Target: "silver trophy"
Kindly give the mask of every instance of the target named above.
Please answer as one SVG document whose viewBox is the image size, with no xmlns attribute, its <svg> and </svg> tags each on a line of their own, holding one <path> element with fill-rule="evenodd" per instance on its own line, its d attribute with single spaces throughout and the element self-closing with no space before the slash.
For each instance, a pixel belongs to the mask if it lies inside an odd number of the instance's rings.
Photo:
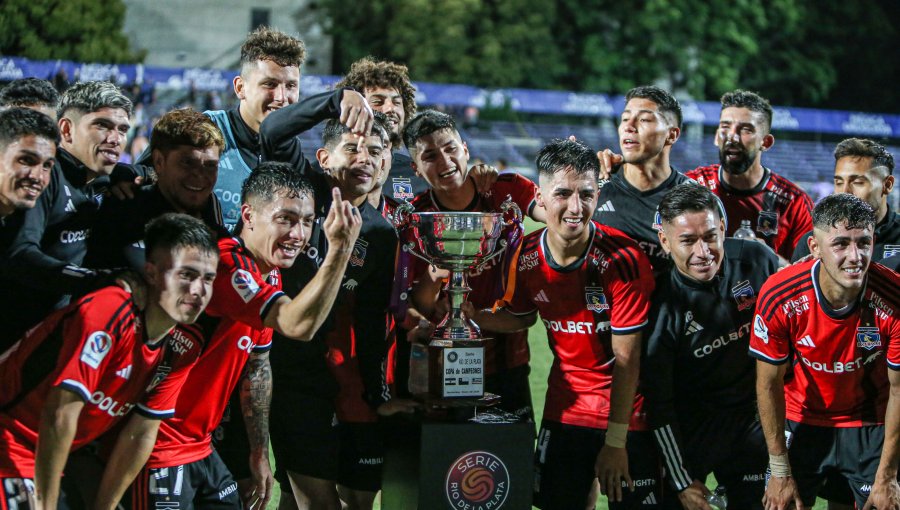
<svg viewBox="0 0 900 510">
<path fill-rule="evenodd" d="M 449 271 L 449 278 L 444 290 L 449 297 L 451 309 L 437 326 L 429 342 L 428 371 L 428 393 L 434 398 L 480 398 L 484 396 L 484 342 L 489 339 L 482 337 L 480 329 L 460 308 L 471 290 L 468 284 L 468 273 L 482 269 L 490 261 L 500 256 L 507 249 L 507 241 L 499 237 L 504 226 L 520 229 L 523 217 L 520 208 L 509 198 L 501 205 L 502 212 L 491 213 L 479 212 L 415 212 L 410 204 L 403 204 L 396 210 L 394 221 L 396 229 L 411 232 L 412 241 L 402 245 L 402 249 L 436 267 Z M 512 213 L 512 219 L 505 219 L 506 213 Z"/>
</svg>

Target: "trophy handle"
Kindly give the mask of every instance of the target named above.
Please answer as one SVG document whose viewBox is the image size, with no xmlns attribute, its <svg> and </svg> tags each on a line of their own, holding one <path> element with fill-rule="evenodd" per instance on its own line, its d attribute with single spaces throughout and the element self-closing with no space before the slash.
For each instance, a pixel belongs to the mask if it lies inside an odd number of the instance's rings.
<svg viewBox="0 0 900 510">
<path fill-rule="evenodd" d="M 402 204 L 398 205 L 394 211 L 392 222 L 395 229 L 399 231 L 399 230 L 408 226 L 410 222 L 410 216 L 414 211 L 414 207 L 408 201 L 404 201 Z"/>
<path fill-rule="evenodd" d="M 521 224 L 524 220 L 524 216 L 519 206 L 512 199 L 511 195 L 508 195 L 506 200 L 502 203 L 500 207 L 505 217 L 508 212 L 512 211 L 512 219 L 505 220 L 505 225 L 509 226 L 515 224 Z"/>
<path fill-rule="evenodd" d="M 430 265 L 436 266 L 433 260 L 423 254 L 421 254 L 415 250 L 415 242 L 410 242 L 401 245 L 401 249 L 406 252 L 424 261 Z"/>
</svg>

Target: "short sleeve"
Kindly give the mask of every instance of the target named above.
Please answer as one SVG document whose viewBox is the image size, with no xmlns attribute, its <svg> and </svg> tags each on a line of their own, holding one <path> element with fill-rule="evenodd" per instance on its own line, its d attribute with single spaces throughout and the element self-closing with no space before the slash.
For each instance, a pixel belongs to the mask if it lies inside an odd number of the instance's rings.
<svg viewBox="0 0 900 510">
<path fill-rule="evenodd" d="M 500 211 L 500 206 L 507 198 L 511 198 L 518 206 L 524 215 L 529 215 L 535 204 L 535 198 L 538 188 L 533 182 L 526 178 L 514 173 L 506 173 L 499 176 L 491 191 L 492 201 L 495 202 L 495 208 Z"/>
<path fill-rule="evenodd" d="M 793 254 L 797 247 L 798 242 L 809 232 L 813 231 L 812 216 L 812 204 L 811 200 L 807 194 L 801 192 L 801 195 L 795 198 L 791 203 L 788 210 L 789 222 L 791 229 L 785 240 L 788 249 L 783 251 Z"/>
<path fill-rule="evenodd" d="M 764 290 L 759 297 L 753 321 L 749 350 L 750 355 L 762 361 L 777 365 L 783 364 L 788 360 L 790 353 L 790 336 L 787 326 L 783 321 L 782 317 L 777 309 L 769 314 L 767 319 L 760 308 L 760 303 L 768 302 L 768 293 Z"/>
<path fill-rule="evenodd" d="M 178 396 L 186 381 L 191 370 L 196 364 L 203 350 L 204 340 L 201 333 L 188 327 L 179 327 L 167 338 L 166 349 L 163 358 L 148 386 L 147 392 L 144 398 L 135 408 L 136 412 L 148 418 L 155 419 L 166 419 L 174 416 Z"/>
<path fill-rule="evenodd" d="M 231 318 L 259 329 L 264 328 L 264 320 L 272 305 L 284 294 L 278 286 L 268 283 L 261 275 L 256 264 L 252 259 L 236 250 L 227 250 L 221 254 L 211 302 L 208 307 L 208 313 L 215 316 Z"/>
<path fill-rule="evenodd" d="M 655 286 L 652 270 L 647 256 L 634 244 L 616 252 L 610 267 L 616 269 L 611 274 L 615 276 L 605 281 L 611 298 L 610 311 L 610 324 L 613 334 L 629 334 L 639 331 L 647 325 L 650 305 L 650 297 Z"/>
</svg>

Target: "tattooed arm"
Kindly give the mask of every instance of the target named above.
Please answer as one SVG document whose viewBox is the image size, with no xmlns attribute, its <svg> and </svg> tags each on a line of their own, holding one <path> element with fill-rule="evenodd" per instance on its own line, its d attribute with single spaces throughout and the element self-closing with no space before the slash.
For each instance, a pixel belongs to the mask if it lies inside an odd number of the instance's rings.
<svg viewBox="0 0 900 510">
<path fill-rule="evenodd" d="M 240 382 L 240 398 L 242 411 L 251 449 L 250 462 L 252 484 L 248 492 L 242 495 L 245 507 L 251 510 L 265 508 L 271 496 L 271 491 L 274 481 L 269 461 L 269 416 L 272 388 L 272 375 L 268 352 L 252 353 Z"/>
</svg>

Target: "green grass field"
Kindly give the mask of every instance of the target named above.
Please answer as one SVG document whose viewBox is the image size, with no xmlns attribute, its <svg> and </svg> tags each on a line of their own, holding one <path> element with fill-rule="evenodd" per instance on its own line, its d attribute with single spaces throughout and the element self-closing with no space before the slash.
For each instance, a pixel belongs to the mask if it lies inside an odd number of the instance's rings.
<svg viewBox="0 0 900 510">
<path fill-rule="evenodd" d="M 547 377 L 551 366 L 552 356 L 547 340 L 546 332 L 542 323 L 538 321 L 529 331 L 529 343 L 531 351 L 531 367 L 530 382 L 533 400 L 535 415 L 538 419 L 542 416 L 547 386 Z M 607 505 L 605 497 L 601 496 L 596 508 L 600 510 L 607 510 Z M 267 510 L 275 510 L 279 496 L 277 488 L 274 497 Z M 819 500 L 813 510 L 826 510 L 826 504 L 824 500 Z M 526 228 L 529 232 L 535 229 L 536 223 L 526 219 Z M 711 477 L 706 481 L 709 487 L 715 487 L 715 480 Z M 380 506 L 376 500 L 375 508 L 380 510 Z"/>
</svg>

